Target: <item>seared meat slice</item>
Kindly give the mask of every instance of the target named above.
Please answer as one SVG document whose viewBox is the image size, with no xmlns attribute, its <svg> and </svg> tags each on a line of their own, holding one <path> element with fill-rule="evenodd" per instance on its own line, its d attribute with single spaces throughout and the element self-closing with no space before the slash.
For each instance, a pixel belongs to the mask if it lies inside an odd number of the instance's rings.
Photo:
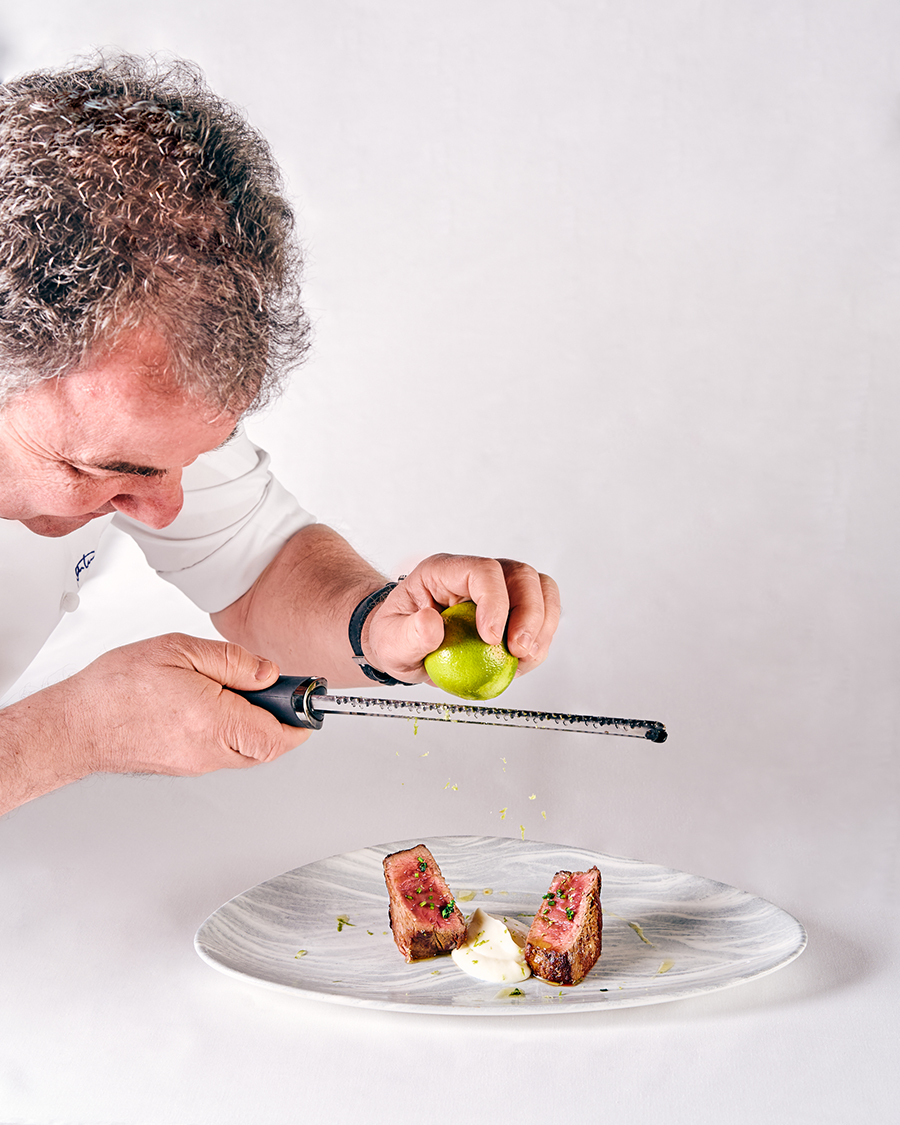
<svg viewBox="0 0 900 1125">
<path fill-rule="evenodd" d="M 420 843 L 413 848 L 388 855 L 383 861 L 386 885 L 390 896 L 389 917 L 395 943 L 408 962 L 414 961 L 449 952 L 465 940 L 466 923 L 429 849 Z"/>
<path fill-rule="evenodd" d="M 525 948 L 525 958 L 535 976 L 554 983 L 572 985 L 581 981 L 599 958 L 601 951 L 602 919 L 600 900 L 601 877 L 599 869 L 595 866 L 586 872 L 561 871 L 556 873 L 529 930 Z"/>
</svg>

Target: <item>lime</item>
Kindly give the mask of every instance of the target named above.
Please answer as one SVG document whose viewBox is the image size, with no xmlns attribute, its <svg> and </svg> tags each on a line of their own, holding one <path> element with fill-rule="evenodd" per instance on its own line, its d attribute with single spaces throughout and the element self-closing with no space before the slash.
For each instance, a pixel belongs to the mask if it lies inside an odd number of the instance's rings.
<svg viewBox="0 0 900 1125">
<path fill-rule="evenodd" d="M 440 647 L 424 658 L 424 666 L 431 680 L 439 687 L 449 693 L 465 699 L 486 700 L 501 694 L 511 683 L 518 665 L 518 659 L 511 654 L 504 643 L 489 645 L 479 636 L 476 625 L 476 604 L 468 600 L 451 606 L 441 611 L 444 622 L 444 640 Z"/>
</svg>

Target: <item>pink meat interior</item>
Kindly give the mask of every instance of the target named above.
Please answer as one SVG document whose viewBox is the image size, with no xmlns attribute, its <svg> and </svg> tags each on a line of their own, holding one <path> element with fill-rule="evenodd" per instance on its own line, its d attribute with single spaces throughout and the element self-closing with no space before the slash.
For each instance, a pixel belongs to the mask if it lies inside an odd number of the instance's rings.
<svg viewBox="0 0 900 1125">
<path fill-rule="evenodd" d="M 390 875 L 399 898 L 416 919 L 438 929 L 456 928 L 458 921 L 453 916 L 454 900 L 442 877 L 434 873 L 431 863 L 423 856 L 417 855 L 407 856 L 393 866 Z"/>
<path fill-rule="evenodd" d="M 529 932 L 529 940 L 536 945 L 545 945 L 561 951 L 566 949 L 576 940 L 582 923 L 588 893 L 595 884 L 595 876 L 590 872 L 578 872 L 571 874 L 561 873 L 554 877 L 549 890 L 544 896 Z"/>
</svg>

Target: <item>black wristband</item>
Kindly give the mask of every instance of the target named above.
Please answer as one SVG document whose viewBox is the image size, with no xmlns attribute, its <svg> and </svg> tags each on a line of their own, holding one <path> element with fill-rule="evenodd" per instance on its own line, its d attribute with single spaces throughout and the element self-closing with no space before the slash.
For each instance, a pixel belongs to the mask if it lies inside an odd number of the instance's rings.
<svg viewBox="0 0 900 1125">
<path fill-rule="evenodd" d="M 369 615 L 389 594 L 396 586 L 397 582 L 390 582 L 361 601 L 351 615 L 349 626 L 349 640 L 353 655 L 354 662 L 358 664 L 365 675 L 370 679 L 384 685 L 393 685 L 412 686 L 407 682 L 399 680 L 370 666 L 365 660 L 361 643 L 362 630 Z"/>
</svg>

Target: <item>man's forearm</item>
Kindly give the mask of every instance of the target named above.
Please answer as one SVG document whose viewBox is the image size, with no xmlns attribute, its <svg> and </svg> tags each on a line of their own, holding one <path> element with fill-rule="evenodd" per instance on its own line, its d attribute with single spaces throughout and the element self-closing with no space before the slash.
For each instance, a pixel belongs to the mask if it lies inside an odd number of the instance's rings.
<svg viewBox="0 0 900 1125">
<path fill-rule="evenodd" d="M 89 770 L 79 765 L 66 737 L 66 684 L 58 684 L 0 710 L 0 815 L 39 796 L 50 792 L 84 776 Z"/>
<path fill-rule="evenodd" d="M 371 684 L 353 661 L 348 638 L 348 623 L 356 604 L 387 581 L 341 537 L 327 526 L 316 524 L 303 528 L 287 544 L 245 595 L 223 610 L 211 615 L 213 624 L 224 637 L 276 662 L 283 674 L 324 676 L 336 686 L 363 686 Z"/>
</svg>

